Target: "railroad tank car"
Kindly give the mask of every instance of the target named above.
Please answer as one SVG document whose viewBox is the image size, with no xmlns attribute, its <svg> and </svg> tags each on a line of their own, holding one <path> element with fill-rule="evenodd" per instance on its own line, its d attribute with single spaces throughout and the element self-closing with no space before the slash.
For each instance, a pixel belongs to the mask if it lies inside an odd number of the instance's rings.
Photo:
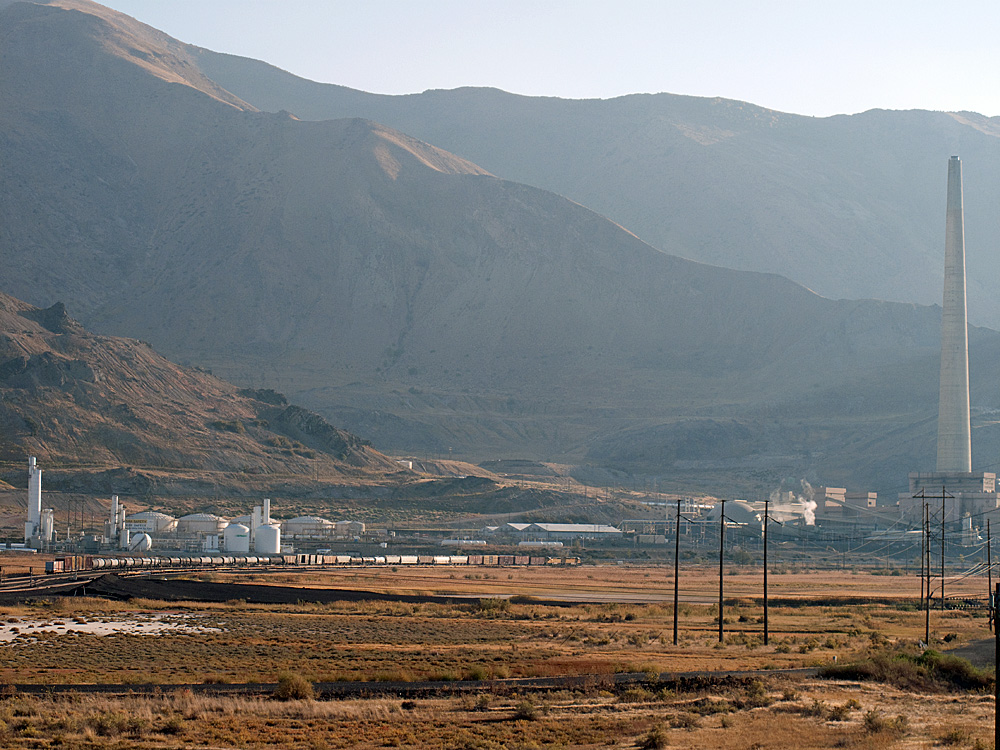
<svg viewBox="0 0 1000 750">
<path fill-rule="evenodd" d="M 580 564 L 579 557 L 552 557 L 517 555 L 390 555 L 367 556 L 303 553 L 302 554 L 268 555 L 264 554 L 248 555 L 122 556 L 69 555 L 57 558 L 45 567 L 47 573 L 69 572 L 89 570 L 121 570 L 178 567 L 242 567 L 275 565 L 330 566 L 442 565 L 459 566 L 549 566 L 554 565 L 571 566 Z"/>
</svg>

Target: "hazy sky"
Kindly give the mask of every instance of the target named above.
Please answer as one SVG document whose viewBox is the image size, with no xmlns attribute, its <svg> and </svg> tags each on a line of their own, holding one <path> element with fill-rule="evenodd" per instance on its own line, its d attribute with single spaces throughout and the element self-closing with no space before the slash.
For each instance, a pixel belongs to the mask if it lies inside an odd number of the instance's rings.
<svg viewBox="0 0 1000 750">
<path fill-rule="evenodd" d="M 1000 115 L 1000 3 L 993 0 L 509 0 L 114 0 L 104 3 L 192 44 L 267 61 L 300 76 L 379 93 L 408 93 L 470 85 L 498 87 L 515 93 L 573 98 L 609 97 L 638 92 L 664 92 L 740 99 L 783 111 L 820 116 L 878 108 L 899 109 L 971 110 L 992 116 Z"/>
</svg>

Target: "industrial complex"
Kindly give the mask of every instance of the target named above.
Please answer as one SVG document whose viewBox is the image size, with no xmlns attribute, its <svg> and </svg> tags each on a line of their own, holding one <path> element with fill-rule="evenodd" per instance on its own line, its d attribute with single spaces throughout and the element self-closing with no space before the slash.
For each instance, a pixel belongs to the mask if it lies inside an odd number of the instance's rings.
<svg viewBox="0 0 1000 750">
<path fill-rule="evenodd" d="M 599 524 L 513 522 L 458 534 L 446 533 L 421 543 L 460 547 L 512 546 L 538 549 L 578 546 L 662 545 L 679 532 L 693 542 L 711 537 L 720 523 L 737 527 L 748 539 L 759 538 L 766 516 L 782 525 L 774 533 L 831 544 L 851 544 L 867 538 L 910 543 L 910 534 L 925 527 L 932 511 L 942 530 L 951 527 L 956 544 L 976 546 L 989 519 L 1000 521 L 1000 501 L 994 472 L 973 472 L 971 428 L 962 173 L 960 159 L 953 155 L 948 163 L 937 461 L 935 470 L 910 472 L 908 488 L 890 503 L 881 503 L 874 492 L 808 486 L 773 493 L 767 503 L 728 501 L 724 514 L 717 506 L 686 500 L 683 508 L 664 502 L 659 520 L 623 520 L 619 527 Z M 304 516 L 279 521 L 272 518 L 270 499 L 264 499 L 250 514 L 230 519 L 207 513 L 193 513 L 177 518 L 155 510 L 128 514 L 118 495 L 112 496 L 102 535 L 71 537 L 68 529 L 60 537 L 52 509 L 42 509 L 42 471 L 34 457 L 28 458 L 28 499 L 23 542 L 10 546 L 41 551 L 130 554 L 169 551 L 190 555 L 272 555 L 344 551 L 351 545 L 399 546 L 399 550 L 413 541 L 386 529 L 370 531 L 363 522 Z"/>
</svg>

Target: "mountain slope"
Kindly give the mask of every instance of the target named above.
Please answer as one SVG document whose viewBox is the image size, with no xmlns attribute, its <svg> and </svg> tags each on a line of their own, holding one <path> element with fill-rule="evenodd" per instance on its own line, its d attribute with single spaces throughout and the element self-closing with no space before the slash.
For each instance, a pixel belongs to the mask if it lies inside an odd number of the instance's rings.
<svg viewBox="0 0 1000 750">
<path fill-rule="evenodd" d="M 994 252 L 1000 219 L 992 208 L 1000 199 L 1000 121 L 969 113 L 872 111 L 852 116 L 813 118 L 780 113 L 742 102 L 661 94 L 627 96 L 609 100 L 574 100 L 519 96 L 492 89 L 435 90 L 408 96 L 383 96 L 305 80 L 260 62 L 192 48 L 201 70 L 223 86 L 268 111 L 286 110 L 309 120 L 359 116 L 381 122 L 474 161 L 497 175 L 558 192 L 613 219 L 655 246 L 685 257 L 734 268 L 780 273 L 827 296 L 939 303 L 946 164 L 949 155 L 961 154 L 965 167 L 970 315 L 975 322 L 1000 326 L 1000 305 L 988 281 L 1000 272 L 1000 255 Z"/>
<path fill-rule="evenodd" d="M 658 251 L 615 223 L 554 193 L 497 178 L 477 165 L 380 124 L 358 118 L 315 122 L 255 111 L 196 79 L 171 80 L 188 53 L 134 22 L 78 1 L 0 7 L 0 134 L 6 162 L 0 183 L 6 290 L 42 306 L 66 299 L 89 327 L 145 340 L 181 363 L 198 363 L 246 387 L 278 389 L 386 449 L 469 458 L 525 457 L 586 461 L 671 477 L 677 483 L 710 482 L 766 489 L 787 476 L 882 489 L 903 483 L 906 471 L 932 463 L 940 311 L 908 304 L 828 300 L 780 276 L 715 268 Z M 973 395 L 978 409 L 997 409 L 997 395 L 982 386 L 1000 363 L 1000 335 L 976 331 Z M 51 66 L 49 43 L 81 55 Z M 145 48 L 160 67 L 150 72 L 143 57 L 120 51 Z M 66 67 L 71 69 L 82 98 L 67 90 Z"/>
<path fill-rule="evenodd" d="M 21 463 L 27 454 L 37 455 L 46 465 L 71 464 L 97 467 L 127 465 L 159 468 L 259 474 L 322 474 L 329 479 L 363 475 L 372 478 L 397 471 L 399 466 L 357 437 L 334 428 L 315 414 L 290 404 L 275 391 L 241 390 L 203 371 L 182 368 L 157 355 L 144 341 L 95 336 L 67 315 L 62 303 L 42 310 L 0 293 L 0 460 Z"/>
</svg>

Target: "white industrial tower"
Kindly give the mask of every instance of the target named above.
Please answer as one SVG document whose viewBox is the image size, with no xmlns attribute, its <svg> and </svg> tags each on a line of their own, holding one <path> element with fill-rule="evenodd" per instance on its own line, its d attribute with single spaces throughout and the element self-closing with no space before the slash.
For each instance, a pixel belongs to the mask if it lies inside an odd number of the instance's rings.
<svg viewBox="0 0 1000 750">
<path fill-rule="evenodd" d="M 951 156 L 948 165 L 945 241 L 945 255 L 941 343 L 940 388 L 936 472 L 909 474 L 909 493 L 900 493 L 899 504 L 903 519 L 915 525 L 922 522 L 923 505 L 927 498 L 938 498 L 941 502 L 944 521 L 951 523 L 970 517 L 981 519 L 985 513 L 996 511 L 1000 505 L 995 472 L 972 471 L 971 428 L 964 231 L 962 171 L 959 157 Z"/>
<path fill-rule="evenodd" d="M 27 517 L 24 527 L 24 544 L 31 544 L 32 540 L 39 535 L 41 522 L 41 479 L 42 471 L 37 466 L 36 457 L 32 456 L 28 458 L 28 492 Z"/>
<path fill-rule="evenodd" d="M 936 472 L 959 472 L 968 473 L 972 471 L 966 283 L 962 173 L 960 157 L 952 156 L 948 165 L 945 253 L 941 348 L 940 390 Z"/>
<path fill-rule="evenodd" d="M 42 490 L 42 472 L 37 465 L 36 457 L 32 456 L 28 460 L 28 491 L 27 516 L 24 526 L 24 541 L 26 545 L 39 549 L 52 542 L 54 537 L 54 511 L 50 509 L 42 510 L 41 504 Z"/>
</svg>

